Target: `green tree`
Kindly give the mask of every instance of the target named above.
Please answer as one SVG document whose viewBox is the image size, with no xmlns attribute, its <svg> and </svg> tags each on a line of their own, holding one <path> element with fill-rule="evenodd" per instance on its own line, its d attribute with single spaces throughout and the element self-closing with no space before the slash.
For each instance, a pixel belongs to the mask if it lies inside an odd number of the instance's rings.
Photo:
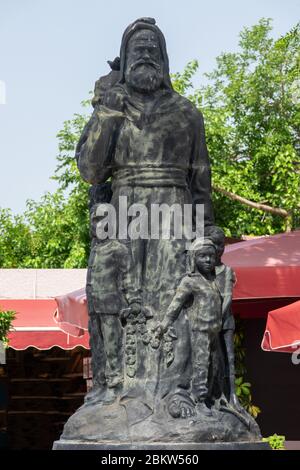
<svg viewBox="0 0 300 470">
<path fill-rule="evenodd" d="M 32 240 L 32 236 L 31 231 L 23 216 L 13 216 L 10 210 L 6 209 L 0 209 L 0 265 L 2 268 L 21 267 L 21 263 L 29 253 Z"/>
<path fill-rule="evenodd" d="M 300 24 L 296 26 L 284 36 L 276 40 L 271 37 L 271 20 L 263 19 L 251 29 L 246 28 L 240 33 L 239 51 L 234 53 L 223 53 L 217 59 L 217 65 L 213 73 L 205 74 L 209 84 L 192 91 L 191 79 L 198 66 L 197 62 L 191 62 L 182 74 L 176 74 L 174 78 L 175 87 L 178 91 L 187 95 L 203 112 L 206 124 L 207 142 L 211 157 L 212 167 L 215 211 L 218 224 L 225 228 L 227 235 L 259 234 L 271 234 L 291 229 L 299 226 L 300 196 L 299 192 L 300 172 Z"/>
<path fill-rule="evenodd" d="M 75 114 L 73 119 L 65 121 L 62 129 L 58 134 L 58 147 L 59 153 L 57 157 L 58 162 L 54 178 L 59 184 L 58 190 L 52 194 L 47 192 L 39 201 L 27 200 L 25 214 L 15 216 L 8 210 L 0 209 L 0 266 L 7 268 L 86 268 L 89 251 L 89 237 L 88 186 L 80 177 L 74 157 L 75 147 L 89 114 Z M 84 111 L 89 104 L 89 101 L 84 101 L 82 104 Z"/>
</svg>

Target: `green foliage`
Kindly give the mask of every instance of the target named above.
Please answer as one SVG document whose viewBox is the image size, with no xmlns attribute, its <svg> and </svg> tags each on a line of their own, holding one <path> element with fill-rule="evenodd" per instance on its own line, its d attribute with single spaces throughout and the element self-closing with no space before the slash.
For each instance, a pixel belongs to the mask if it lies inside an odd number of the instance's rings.
<svg viewBox="0 0 300 470">
<path fill-rule="evenodd" d="M 33 229 L 33 233 L 30 257 L 24 260 L 24 267 L 45 268 L 57 268 L 62 267 L 67 268 L 78 267 L 76 268 L 86 267 L 86 261 L 88 254 L 89 239 L 88 226 L 87 193 L 87 189 L 79 188 L 75 187 L 67 198 L 60 190 L 53 194 L 47 194 L 43 197 L 41 202 L 28 201 L 25 217 Z"/>
<path fill-rule="evenodd" d="M 0 210 L 1 227 L 0 232 L 0 259 L 1 267 L 8 268 L 57 268 L 86 267 L 89 247 L 89 241 L 88 220 L 89 216 L 87 206 L 88 201 L 86 188 L 85 193 L 82 188 L 74 188 L 68 197 L 60 190 L 52 194 L 48 193 L 43 196 L 39 202 L 27 201 L 27 209 L 23 216 L 13 216 L 10 211 Z"/>
<path fill-rule="evenodd" d="M 300 184 L 300 30 L 299 24 L 284 36 L 276 40 L 270 37 L 271 21 L 263 18 L 258 24 L 251 28 L 246 28 L 240 33 L 239 51 L 235 53 L 223 53 L 217 59 L 217 65 L 214 71 L 205 75 L 209 83 L 191 94 L 191 79 L 197 68 L 197 62 L 189 63 L 183 74 L 175 76 L 175 85 L 177 90 L 186 94 L 191 101 L 200 108 L 204 115 L 206 127 L 207 142 L 212 164 L 213 184 L 252 201 L 286 209 L 290 215 L 287 219 L 251 208 L 229 199 L 218 192 L 214 192 L 214 203 L 217 223 L 224 228 L 228 236 L 272 234 L 299 226 Z"/>
<path fill-rule="evenodd" d="M 234 338 L 235 362 L 236 378 L 235 382 L 236 388 L 236 394 L 242 406 L 255 418 L 256 418 L 261 411 L 259 407 L 255 406 L 252 402 L 251 385 L 249 382 L 245 381 L 246 372 L 245 363 L 245 359 L 246 351 L 244 347 L 244 328 L 243 321 L 237 317 L 236 322 L 236 328 Z"/>
<path fill-rule="evenodd" d="M 57 133 L 59 153 L 57 157 L 58 164 L 55 171 L 55 175 L 53 179 L 58 181 L 60 188 L 64 190 L 71 187 L 75 187 L 80 191 L 86 192 L 87 184 L 85 184 L 79 174 L 74 156 L 76 145 L 79 139 L 83 129 L 89 118 L 89 114 L 80 114 L 76 113 L 72 119 L 64 122 L 62 130 Z M 84 110 L 90 106 L 90 100 L 86 100 L 81 103 Z"/>
<path fill-rule="evenodd" d="M 248 382 L 244 382 L 244 380 L 243 376 L 241 376 L 236 378 L 235 382 L 236 386 L 236 394 L 242 406 L 255 418 L 256 418 L 261 411 L 260 408 L 252 404 L 252 397 L 250 389 L 252 385 Z"/>
<path fill-rule="evenodd" d="M 187 91 L 188 90 L 192 88 L 193 88 L 192 79 L 199 66 L 198 61 L 194 60 L 188 63 L 182 73 L 179 73 L 171 74 L 172 85 L 175 91 L 180 94 L 185 95 Z"/>
<path fill-rule="evenodd" d="M 273 450 L 282 450 L 286 447 L 284 446 L 285 440 L 285 436 L 281 435 L 274 434 L 266 438 L 261 439 L 265 442 L 268 442 L 270 446 Z"/>
<path fill-rule="evenodd" d="M 38 202 L 31 200 L 27 201 L 27 207 L 25 213 L 21 216 L 13 216 L 11 211 L 0 209 L 0 266 L 6 268 L 86 268 L 89 251 L 88 185 L 81 180 L 74 157 L 75 147 L 88 116 L 76 114 L 72 120 L 65 121 L 62 129 L 58 134 L 59 147 L 58 162 L 54 178 L 59 184 L 59 189 L 52 194 L 47 192 Z M 82 102 L 83 107 L 87 106 L 89 102 Z"/>
<path fill-rule="evenodd" d="M 16 315 L 16 311 L 2 311 L 0 308 L 0 340 L 4 345 L 4 347 L 8 347 L 9 341 L 7 337 L 7 335 L 10 329 L 11 329 L 12 323 Z"/>
<path fill-rule="evenodd" d="M 30 244 L 31 244 L 32 236 L 30 228 L 26 222 L 24 216 L 13 216 L 10 210 L 0 208 L 0 266 L 4 268 L 17 267 L 21 267 L 20 264 L 28 255 Z"/>
</svg>

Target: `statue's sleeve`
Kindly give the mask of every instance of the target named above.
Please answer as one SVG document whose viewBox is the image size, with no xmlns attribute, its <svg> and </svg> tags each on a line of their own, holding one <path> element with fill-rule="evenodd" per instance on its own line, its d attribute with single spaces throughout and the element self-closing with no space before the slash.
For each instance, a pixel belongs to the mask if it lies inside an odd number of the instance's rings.
<svg viewBox="0 0 300 470">
<path fill-rule="evenodd" d="M 213 208 L 211 197 L 211 172 L 209 158 L 206 143 L 204 123 L 204 120 L 201 112 L 197 111 L 195 115 L 193 125 L 194 133 L 191 160 L 190 165 L 190 187 L 192 198 L 194 217 L 195 213 L 196 204 L 204 204 L 204 220 L 205 226 L 209 225 L 213 225 L 214 221 Z"/>
<path fill-rule="evenodd" d="M 177 288 L 176 292 L 168 308 L 165 317 L 173 323 L 178 317 L 182 309 L 186 302 L 192 294 L 192 290 L 189 279 L 185 276 L 182 280 Z"/>
<path fill-rule="evenodd" d="M 84 180 L 92 184 L 97 184 L 105 182 L 111 176 L 112 168 L 112 160 L 117 138 L 117 134 L 120 127 L 124 120 L 123 113 L 110 109 L 104 106 L 99 106 L 94 111 L 89 121 L 85 127 L 78 143 L 76 151 L 77 164 L 81 175 Z"/>
</svg>

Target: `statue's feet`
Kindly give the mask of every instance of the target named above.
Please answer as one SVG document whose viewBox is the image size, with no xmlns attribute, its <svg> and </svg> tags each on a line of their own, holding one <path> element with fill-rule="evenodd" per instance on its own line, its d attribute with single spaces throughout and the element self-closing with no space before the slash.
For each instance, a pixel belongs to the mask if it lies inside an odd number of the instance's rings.
<svg viewBox="0 0 300 470">
<path fill-rule="evenodd" d="M 168 409 L 169 414 L 174 418 L 188 418 L 193 416 L 196 414 L 195 410 L 195 406 L 193 402 L 187 397 L 183 397 L 179 395 L 176 395 L 169 399 L 167 407 Z"/>
<path fill-rule="evenodd" d="M 208 408 L 204 401 L 199 401 L 196 406 L 196 410 L 198 415 L 208 417 L 212 417 L 212 412 L 210 408 Z"/>
<path fill-rule="evenodd" d="M 122 386 L 123 379 L 121 375 L 116 375 L 109 377 L 107 380 L 107 384 L 109 388 L 120 388 L 120 386 Z"/>
<path fill-rule="evenodd" d="M 97 385 L 94 385 L 87 393 L 84 398 L 84 403 L 86 404 L 90 402 L 93 402 L 105 393 L 106 387 Z"/>
<path fill-rule="evenodd" d="M 238 400 L 227 401 L 226 399 L 222 398 L 221 398 L 219 406 L 220 410 L 223 411 L 230 413 L 236 416 L 240 421 L 244 423 L 246 427 L 250 429 L 251 425 L 251 421 L 254 421 L 251 417 L 247 412 L 240 404 Z"/>
<path fill-rule="evenodd" d="M 84 404 L 83 406 L 88 406 L 100 404 L 110 404 L 114 403 L 119 396 L 122 388 L 119 384 L 119 386 L 108 388 L 109 387 L 102 388 L 104 387 L 94 387 L 90 392 L 89 391 L 85 397 Z"/>
</svg>

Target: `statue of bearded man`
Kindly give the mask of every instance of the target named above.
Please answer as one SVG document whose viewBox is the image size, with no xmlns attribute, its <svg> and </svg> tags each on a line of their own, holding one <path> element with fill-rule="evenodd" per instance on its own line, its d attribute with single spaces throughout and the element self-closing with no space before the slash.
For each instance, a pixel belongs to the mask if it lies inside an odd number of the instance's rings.
<svg viewBox="0 0 300 470">
<path fill-rule="evenodd" d="M 103 216 L 97 213 L 97 200 L 91 209 L 91 222 L 93 238 L 87 281 L 87 291 L 90 325 L 93 371 L 99 379 L 99 388 L 86 398 L 85 404 L 69 419 L 64 428 L 61 445 L 72 440 L 81 441 L 98 441 L 101 448 L 103 443 L 138 443 L 142 446 L 152 442 L 175 442 L 179 445 L 192 442 L 260 438 L 258 428 L 238 411 L 214 407 L 210 415 L 198 413 L 192 394 L 193 363 L 189 317 L 185 312 L 191 307 L 186 300 L 181 303 L 170 327 L 162 336 L 157 334 L 157 326 L 164 318 L 180 283 L 187 270 L 187 247 L 188 237 L 164 236 L 165 215 L 157 224 L 155 237 L 122 237 L 123 228 L 119 219 L 117 230 L 118 240 L 99 240 L 95 235 L 94 223 Z M 95 109 L 80 138 L 76 152 L 79 170 L 84 180 L 94 185 L 101 185 L 111 178 L 111 203 L 118 214 L 124 196 L 128 206 L 136 204 L 147 209 L 151 219 L 151 207 L 161 205 L 183 207 L 190 205 L 196 213 L 196 205 L 204 205 L 204 226 L 213 226 L 210 166 L 205 140 L 203 116 L 191 102 L 174 91 L 170 82 L 168 59 L 164 37 L 152 18 L 140 18 L 125 30 L 122 40 L 120 56 L 110 63 L 113 72 L 97 81 L 93 103 Z M 175 225 L 175 217 L 170 218 L 170 231 Z M 145 224 L 152 223 L 146 216 Z M 129 220 L 125 217 L 126 229 Z"/>
<path fill-rule="evenodd" d="M 142 199 L 147 201 L 147 188 L 152 194 L 152 203 L 181 203 L 205 204 L 205 224 L 213 225 L 213 212 L 211 200 L 211 189 L 210 168 L 205 139 L 204 124 L 202 115 L 191 102 L 173 90 L 169 74 L 169 64 L 164 37 L 152 18 L 143 18 L 137 20 L 126 29 L 123 36 L 120 53 L 120 67 L 119 78 L 113 86 L 107 90 L 84 130 L 77 149 L 78 168 L 84 180 L 93 184 L 102 183 L 112 176 L 114 196 L 112 202 L 117 203 L 120 195 L 127 195 L 132 202 L 140 202 L 140 192 L 144 193 Z M 129 188 L 137 188 L 137 195 L 135 190 Z"/>
<path fill-rule="evenodd" d="M 101 88 L 101 101 L 94 100 L 95 110 L 84 130 L 76 151 L 79 171 L 84 180 L 92 184 L 104 183 L 108 178 L 112 179 L 112 203 L 118 213 L 121 196 L 126 196 L 128 205 L 141 204 L 150 211 L 151 206 L 165 204 L 171 206 L 175 203 L 182 208 L 187 204 L 192 205 L 194 216 L 196 204 L 203 204 L 205 225 L 213 225 L 210 166 L 205 140 L 204 124 L 202 115 L 191 102 L 173 90 L 170 79 L 168 58 L 164 36 L 152 18 L 141 18 L 132 23 L 124 32 L 120 52 L 119 73 L 107 89 Z M 186 239 L 173 237 L 167 240 L 162 237 L 163 221 L 157 228 L 158 237 L 145 239 L 141 238 L 122 242 L 126 244 L 130 255 L 130 271 L 125 294 L 129 311 L 137 315 L 146 308 L 151 315 L 153 324 L 161 320 L 174 295 L 177 286 L 186 270 Z M 175 334 L 178 338 L 174 343 L 174 360 L 169 368 L 162 367 L 155 351 L 137 340 L 136 364 L 134 373 L 136 382 L 148 382 L 148 389 L 163 396 L 181 394 L 190 387 L 190 370 L 189 366 L 190 342 L 187 321 L 182 315 L 174 324 Z M 176 410 L 176 415 L 190 414 L 185 405 L 186 396 L 182 407 L 179 399 L 180 410 Z M 90 280 L 93 286 L 93 272 Z M 171 229 L 175 226 L 172 218 Z"/>
</svg>

